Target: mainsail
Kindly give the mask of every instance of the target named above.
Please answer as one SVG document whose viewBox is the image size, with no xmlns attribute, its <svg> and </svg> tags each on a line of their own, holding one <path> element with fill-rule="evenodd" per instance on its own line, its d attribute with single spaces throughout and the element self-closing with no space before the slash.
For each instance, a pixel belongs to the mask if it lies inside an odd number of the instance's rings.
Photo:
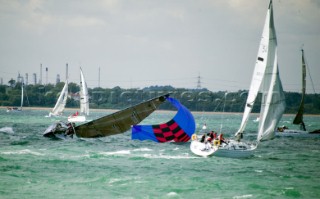
<svg viewBox="0 0 320 199">
<path fill-rule="evenodd" d="M 281 81 L 279 75 L 277 57 L 277 41 L 274 24 L 272 5 L 272 0 L 270 2 L 263 31 L 257 58 L 251 83 L 244 113 L 241 124 L 236 136 L 240 137 L 244 130 L 249 117 L 258 94 L 260 91 L 262 94 L 262 101 L 260 113 L 259 127 L 257 141 L 272 139 L 274 136 L 274 131 L 285 109 L 285 99 Z"/>
<path fill-rule="evenodd" d="M 87 86 L 83 73 L 81 67 L 80 68 L 80 99 L 80 113 L 82 114 L 89 115 L 89 98 Z"/>
<path fill-rule="evenodd" d="M 163 124 L 153 125 L 134 125 L 132 128 L 132 139 L 145 140 L 151 140 L 157 142 L 166 142 L 170 141 L 181 142 L 187 142 L 195 131 L 195 121 L 193 116 L 189 110 L 181 104 L 178 100 L 169 97 L 165 99 L 170 102 L 174 106 L 176 107 L 178 111 L 174 117 L 168 122 Z"/>
<path fill-rule="evenodd" d="M 302 96 L 300 104 L 299 109 L 293 121 L 293 124 L 298 124 L 296 125 L 303 124 L 303 119 L 304 107 L 304 103 L 306 88 L 306 66 L 304 56 L 304 51 L 302 48 Z"/>
<path fill-rule="evenodd" d="M 82 124 L 76 127 L 75 128 L 75 132 L 78 137 L 89 138 L 101 137 L 113 135 L 122 133 L 129 130 L 132 126 L 139 123 L 153 112 L 164 102 L 166 97 L 168 97 L 168 94 L 166 94 L 141 103 L 136 105 L 114 113 L 100 118 L 87 123 Z"/>
<path fill-rule="evenodd" d="M 56 115 L 54 116 L 61 115 L 65 107 L 68 95 L 68 82 L 67 80 L 64 86 L 56 103 L 54 107 L 50 113 L 50 115 Z"/>
</svg>

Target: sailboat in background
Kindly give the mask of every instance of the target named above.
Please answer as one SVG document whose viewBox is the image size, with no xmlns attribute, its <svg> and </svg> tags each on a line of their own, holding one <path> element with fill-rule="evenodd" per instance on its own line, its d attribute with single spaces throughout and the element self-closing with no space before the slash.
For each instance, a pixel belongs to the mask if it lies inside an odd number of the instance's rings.
<svg viewBox="0 0 320 199">
<path fill-rule="evenodd" d="M 66 82 L 64 86 L 56 103 L 54 107 L 50 113 L 49 112 L 49 117 L 54 116 L 61 116 L 63 112 L 64 111 L 68 96 L 68 80 L 66 80 Z"/>
<path fill-rule="evenodd" d="M 305 126 L 304 119 L 303 120 L 304 111 L 304 107 L 306 88 L 306 69 L 307 67 L 304 54 L 304 50 L 302 49 L 301 48 L 302 56 L 302 85 L 301 100 L 299 108 L 297 113 L 293 121 L 293 124 L 298 125 L 300 125 L 300 130 L 296 129 L 287 129 L 289 128 L 285 126 L 279 127 L 278 128 L 277 136 L 296 136 L 300 137 L 307 136 L 311 134 L 320 134 L 320 129 L 312 131 L 313 132 L 308 132 Z"/>
<path fill-rule="evenodd" d="M 74 114 L 68 117 L 68 121 L 71 122 L 85 122 L 86 120 L 86 115 L 89 115 L 89 98 L 87 86 L 83 73 L 81 67 L 80 68 L 80 93 L 79 91 L 80 97 L 80 114 L 78 111 Z"/>
<path fill-rule="evenodd" d="M 273 139 L 275 135 L 275 130 L 282 115 L 285 109 L 285 98 L 281 82 L 279 75 L 277 57 L 277 41 L 273 17 L 272 0 L 271 0 L 269 6 L 267 13 L 257 58 L 254 70 L 243 116 L 241 124 L 239 129 L 235 135 L 236 139 L 234 140 L 230 140 L 225 143 L 220 144 L 218 150 L 208 155 L 238 158 L 248 157 L 252 156 L 260 141 Z M 258 130 L 257 135 L 257 143 L 253 144 L 241 141 L 247 123 L 251 112 L 259 92 L 262 93 L 262 96 Z M 190 148 L 192 152 L 196 149 L 202 150 L 206 150 L 205 143 L 202 143 L 197 140 L 193 140 L 191 143 Z"/>
<path fill-rule="evenodd" d="M 24 85 L 25 84 L 21 83 L 21 103 L 20 108 L 16 107 L 7 107 L 7 112 L 15 112 L 22 111 L 23 104 L 24 98 Z"/>
</svg>

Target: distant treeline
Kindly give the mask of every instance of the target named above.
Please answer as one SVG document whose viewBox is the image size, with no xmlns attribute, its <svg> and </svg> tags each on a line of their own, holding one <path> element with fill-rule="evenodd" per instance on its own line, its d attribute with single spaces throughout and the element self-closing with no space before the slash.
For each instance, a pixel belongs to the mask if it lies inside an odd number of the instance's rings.
<svg viewBox="0 0 320 199">
<path fill-rule="evenodd" d="M 206 89 L 195 89 L 175 88 L 171 86 L 152 86 L 141 89 L 123 89 L 119 87 L 109 88 L 97 88 L 89 89 L 90 103 L 90 108 L 105 109 L 121 109 L 163 94 L 170 93 L 170 96 L 177 99 L 188 108 L 192 111 L 225 112 L 243 112 L 245 103 L 247 97 L 248 91 L 244 90 L 240 90 L 237 92 L 225 92 L 227 91 L 212 92 Z M 64 85 L 64 83 L 62 82 L 55 85 L 51 84 L 45 85 L 30 85 L 24 86 L 24 106 L 35 107 L 53 107 L 55 104 Z M 0 85 L 0 106 L 20 106 L 21 98 L 21 83 L 10 82 L 10 85 Z M 305 100 L 305 114 L 320 114 L 320 94 L 307 94 Z M 286 104 L 287 104 L 285 113 L 296 113 L 298 109 L 301 99 L 301 94 L 294 92 L 285 92 Z M 69 83 L 69 96 L 66 107 L 79 107 L 79 85 L 73 83 Z M 168 102 L 160 106 L 160 109 L 167 110 L 172 110 L 174 109 Z M 260 106 L 260 99 L 259 97 L 253 109 L 253 112 L 259 112 Z"/>
</svg>

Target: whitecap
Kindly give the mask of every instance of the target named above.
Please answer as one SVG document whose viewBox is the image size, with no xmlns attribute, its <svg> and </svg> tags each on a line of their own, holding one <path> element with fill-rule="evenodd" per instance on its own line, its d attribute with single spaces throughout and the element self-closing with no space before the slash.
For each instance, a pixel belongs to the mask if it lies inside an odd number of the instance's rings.
<svg viewBox="0 0 320 199">
<path fill-rule="evenodd" d="M 1 152 L 1 154 L 9 155 L 14 154 L 19 154 L 17 155 L 23 154 L 21 155 L 25 154 L 29 154 L 39 156 L 43 156 L 44 154 L 38 152 L 32 151 L 28 149 L 23 149 L 25 150 L 13 151 Z"/>
<path fill-rule="evenodd" d="M 0 128 L 0 132 L 6 133 L 9 134 L 14 134 L 14 132 L 12 128 L 13 127 L 2 127 L 4 128 Z"/>
<path fill-rule="evenodd" d="M 168 195 L 166 196 L 171 197 L 175 197 L 179 195 L 175 192 L 170 192 L 166 194 Z"/>
<path fill-rule="evenodd" d="M 234 196 L 233 199 L 240 199 L 247 198 L 251 198 L 254 196 L 252 194 L 248 194 L 246 195 L 238 196 Z"/>
<path fill-rule="evenodd" d="M 100 152 L 101 155 L 127 155 L 132 153 L 128 150 L 119 150 L 121 151 L 107 152 Z"/>
<path fill-rule="evenodd" d="M 148 151 L 152 151 L 152 149 L 146 148 L 138 148 L 140 149 L 136 149 L 132 150 L 136 152 L 137 151 L 143 152 Z"/>
<path fill-rule="evenodd" d="M 175 155 L 177 156 L 171 155 L 164 155 L 162 154 L 158 155 L 144 154 L 145 159 L 146 158 L 155 159 L 193 159 L 198 158 L 193 156 L 189 156 Z"/>
</svg>

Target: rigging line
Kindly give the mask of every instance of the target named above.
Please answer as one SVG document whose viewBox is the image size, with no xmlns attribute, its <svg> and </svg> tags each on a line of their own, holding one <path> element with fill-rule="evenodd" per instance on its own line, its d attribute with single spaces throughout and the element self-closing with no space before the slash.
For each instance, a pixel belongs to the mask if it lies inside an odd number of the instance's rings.
<svg viewBox="0 0 320 199">
<path fill-rule="evenodd" d="M 312 86 L 314 93 L 316 93 L 315 90 L 313 81 L 311 75 L 309 66 L 306 59 L 304 59 L 306 65 L 308 70 L 308 74 L 311 81 Z M 303 57 L 305 58 L 306 56 Z M 305 51 L 304 54 L 305 55 Z"/>
</svg>

